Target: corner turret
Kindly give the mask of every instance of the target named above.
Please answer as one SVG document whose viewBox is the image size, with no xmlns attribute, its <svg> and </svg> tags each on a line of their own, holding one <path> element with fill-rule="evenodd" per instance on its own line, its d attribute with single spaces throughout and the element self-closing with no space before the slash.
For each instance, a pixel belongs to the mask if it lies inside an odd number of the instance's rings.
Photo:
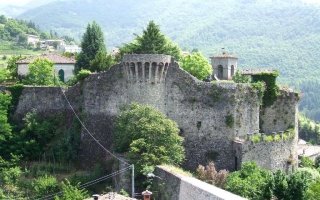
<svg viewBox="0 0 320 200">
<path fill-rule="evenodd" d="M 212 80 L 231 80 L 237 68 L 237 64 L 238 58 L 233 55 L 226 53 L 228 52 L 223 51 L 221 55 L 218 55 L 211 57 L 211 63 L 213 70 Z"/>
</svg>

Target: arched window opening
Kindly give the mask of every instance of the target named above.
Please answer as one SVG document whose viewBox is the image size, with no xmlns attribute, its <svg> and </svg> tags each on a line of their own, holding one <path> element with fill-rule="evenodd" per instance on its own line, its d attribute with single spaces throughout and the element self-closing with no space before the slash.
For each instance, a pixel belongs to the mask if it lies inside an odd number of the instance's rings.
<svg viewBox="0 0 320 200">
<path fill-rule="evenodd" d="M 158 72 L 157 71 L 158 75 L 157 76 L 158 80 L 156 81 L 160 82 L 162 80 L 164 68 L 164 63 L 160 62 L 162 63 L 159 63 Z"/>
<path fill-rule="evenodd" d="M 154 83 L 155 83 L 155 79 L 156 73 L 157 63 L 153 62 L 152 64 L 151 73 L 151 82 Z"/>
<path fill-rule="evenodd" d="M 148 81 L 149 79 L 150 64 L 149 62 L 148 62 L 146 62 L 145 65 L 145 80 Z"/>
<path fill-rule="evenodd" d="M 220 65 L 218 67 L 218 74 L 217 75 L 219 79 L 223 79 L 223 67 L 224 66 Z"/>
<path fill-rule="evenodd" d="M 131 77 L 134 81 L 136 78 L 136 73 L 135 64 L 134 63 L 130 63 L 130 67 Z"/>
<path fill-rule="evenodd" d="M 65 76 L 64 78 L 65 74 L 63 69 L 60 69 L 58 72 L 59 79 L 61 82 L 65 82 Z"/>
<path fill-rule="evenodd" d="M 140 81 L 142 81 L 143 75 L 143 67 L 141 62 L 139 62 L 137 63 L 138 67 L 138 77 Z"/>
<path fill-rule="evenodd" d="M 233 76 L 235 72 L 234 65 L 231 65 L 231 78 Z"/>
</svg>

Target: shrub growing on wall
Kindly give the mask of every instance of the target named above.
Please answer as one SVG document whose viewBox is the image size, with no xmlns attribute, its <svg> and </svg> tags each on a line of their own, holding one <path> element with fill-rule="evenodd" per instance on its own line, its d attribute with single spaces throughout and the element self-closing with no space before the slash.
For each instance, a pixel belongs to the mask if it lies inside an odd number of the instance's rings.
<svg viewBox="0 0 320 200">
<path fill-rule="evenodd" d="M 115 148 L 117 152 L 123 153 L 128 152 L 129 158 L 136 166 L 139 173 L 147 173 L 152 171 L 154 166 L 160 164 L 180 164 L 184 158 L 184 149 L 182 145 L 183 139 L 178 135 L 179 131 L 177 124 L 173 121 L 169 119 L 162 113 L 150 106 L 135 104 L 131 104 L 122 110 L 116 121 L 116 129 L 114 137 L 115 139 Z"/>
</svg>

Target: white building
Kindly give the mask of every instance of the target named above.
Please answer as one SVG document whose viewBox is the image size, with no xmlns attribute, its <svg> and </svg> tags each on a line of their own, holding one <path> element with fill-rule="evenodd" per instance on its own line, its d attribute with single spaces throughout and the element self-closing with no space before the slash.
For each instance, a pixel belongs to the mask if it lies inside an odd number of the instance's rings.
<svg viewBox="0 0 320 200">
<path fill-rule="evenodd" d="M 59 45 L 58 47 L 58 51 L 65 53 L 65 52 L 70 53 L 80 53 L 81 51 L 81 47 L 80 47 L 77 45 Z"/>
<path fill-rule="evenodd" d="M 65 81 L 69 80 L 74 74 L 75 64 L 76 63 L 75 59 L 66 57 L 58 54 L 42 54 L 44 55 L 31 57 L 19 61 L 16 63 L 18 66 L 18 75 L 21 76 L 26 76 L 28 73 L 28 65 L 38 58 L 47 59 L 54 63 L 54 67 L 56 75 L 58 76 L 60 80 L 64 82 Z"/>
<path fill-rule="evenodd" d="M 40 37 L 39 36 L 27 34 L 26 37 L 27 35 L 27 44 L 29 45 L 33 45 L 31 46 L 36 47 L 38 42 L 40 42 Z"/>
</svg>

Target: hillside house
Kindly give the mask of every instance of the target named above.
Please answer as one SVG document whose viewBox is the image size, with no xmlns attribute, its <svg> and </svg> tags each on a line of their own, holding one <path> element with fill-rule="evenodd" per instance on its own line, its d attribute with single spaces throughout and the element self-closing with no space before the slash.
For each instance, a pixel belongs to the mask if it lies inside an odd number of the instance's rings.
<svg viewBox="0 0 320 200">
<path fill-rule="evenodd" d="M 27 35 L 27 44 L 29 44 L 33 46 L 34 47 L 36 47 L 38 42 L 40 41 L 40 37 L 35 35 Z"/>
<path fill-rule="evenodd" d="M 59 77 L 60 80 L 64 82 L 65 81 L 69 80 L 74 74 L 75 64 L 76 63 L 75 59 L 66 57 L 58 54 L 44 54 L 40 56 L 38 56 L 28 57 L 28 58 L 21 60 L 16 63 L 18 66 L 18 75 L 21 76 L 26 76 L 28 73 L 28 65 L 38 58 L 47 59 L 54 63 L 54 66 L 55 72 Z"/>
<path fill-rule="evenodd" d="M 62 44 L 64 45 L 59 45 L 57 49 L 59 51 L 63 53 L 80 53 L 81 51 L 81 47 L 80 47 L 77 45 L 70 45 Z"/>
</svg>

